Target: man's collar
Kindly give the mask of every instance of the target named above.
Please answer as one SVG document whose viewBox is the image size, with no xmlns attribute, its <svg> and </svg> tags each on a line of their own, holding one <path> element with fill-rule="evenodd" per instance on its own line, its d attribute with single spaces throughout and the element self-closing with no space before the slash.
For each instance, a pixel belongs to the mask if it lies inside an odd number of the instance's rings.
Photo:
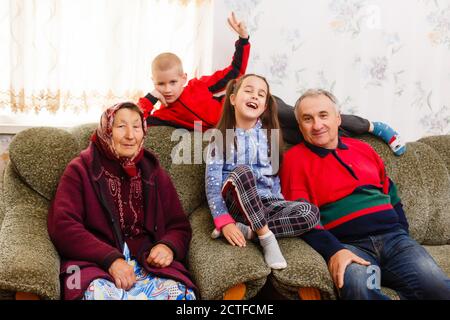
<svg viewBox="0 0 450 320">
<path fill-rule="evenodd" d="M 336 149 L 328 149 L 311 144 L 306 141 L 304 141 L 305 146 L 313 152 L 319 156 L 323 158 Z M 338 144 L 337 148 L 339 149 L 346 150 L 348 149 L 348 146 L 341 141 L 341 138 L 338 138 Z"/>
</svg>

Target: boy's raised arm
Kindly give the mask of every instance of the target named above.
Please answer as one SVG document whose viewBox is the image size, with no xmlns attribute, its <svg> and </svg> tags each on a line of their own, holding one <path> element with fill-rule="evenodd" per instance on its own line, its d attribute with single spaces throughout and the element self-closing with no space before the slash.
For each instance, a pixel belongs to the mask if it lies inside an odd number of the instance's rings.
<svg viewBox="0 0 450 320">
<path fill-rule="evenodd" d="M 220 70 L 209 76 L 204 76 L 199 79 L 206 83 L 210 92 L 215 93 L 223 91 L 230 80 L 238 78 L 245 73 L 248 62 L 250 50 L 249 35 L 245 23 L 242 21 L 238 21 L 233 12 L 227 20 L 231 28 L 239 35 L 239 39 L 235 42 L 235 50 L 231 64 L 227 68 Z"/>
</svg>

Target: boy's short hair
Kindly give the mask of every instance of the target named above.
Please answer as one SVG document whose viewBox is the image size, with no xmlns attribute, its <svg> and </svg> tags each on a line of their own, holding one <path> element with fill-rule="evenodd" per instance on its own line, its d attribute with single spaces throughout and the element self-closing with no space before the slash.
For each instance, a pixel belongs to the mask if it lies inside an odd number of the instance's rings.
<svg viewBox="0 0 450 320">
<path fill-rule="evenodd" d="M 175 54 L 169 52 L 165 52 L 160 54 L 153 59 L 151 67 L 152 75 L 156 71 L 165 71 L 171 68 L 176 67 L 177 67 L 180 74 L 183 74 L 183 68 L 181 59 Z"/>
</svg>

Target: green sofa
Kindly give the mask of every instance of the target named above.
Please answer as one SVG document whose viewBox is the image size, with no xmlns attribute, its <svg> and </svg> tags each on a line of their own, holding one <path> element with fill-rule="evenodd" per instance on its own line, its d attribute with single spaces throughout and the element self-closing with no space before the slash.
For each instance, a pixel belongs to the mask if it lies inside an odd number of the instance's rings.
<svg viewBox="0 0 450 320">
<path fill-rule="evenodd" d="M 19 293 L 26 297 L 38 297 L 42 299 L 60 299 L 59 266 L 59 257 L 48 237 L 46 225 L 48 206 L 55 192 L 58 181 L 67 163 L 86 147 L 95 124 L 87 124 L 68 131 L 52 128 L 35 128 L 26 130 L 16 135 L 10 145 L 10 160 L 6 167 L 3 178 L 3 189 L 0 200 L 0 299 Z M 215 240 L 210 238 L 213 224 L 206 201 L 204 190 L 204 164 L 173 164 L 171 156 L 180 154 L 178 137 L 172 137 L 173 128 L 165 127 L 150 128 L 144 146 L 155 151 L 164 167 L 172 177 L 184 208 L 189 217 L 193 230 L 193 234 L 188 257 L 188 267 L 200 291 L 202 299 L 220 299 L 232 297 L 247 299 L 254 297 L 268 286 L 273 287 L 287 299 L 314 298 L 332 299 L 336 297 L 326 266 L 322 258 L 300 239 L 280 239 L 281 248 L 288 262 L 287 269 L 272 272 L 265 264 L 262 253 L 257 245 L 250 243 L 244 248 L 230 246 L 223 239 Z M 401 157 L 394 157 L 385 145 L 369 137 L 364 138 L 381 154 L 386 163 L 390 175 L 398 184 L 409 221 L 412 236 L 427 248 L 443 269 L 450 275 L 450 135 L 426 138 L 409 144 L 407 153 Z M 192 138 L 193 134 L 186 131 L 185 138 Z M 227 295 L 236 291 L 237 295 Z"/>
</svg>

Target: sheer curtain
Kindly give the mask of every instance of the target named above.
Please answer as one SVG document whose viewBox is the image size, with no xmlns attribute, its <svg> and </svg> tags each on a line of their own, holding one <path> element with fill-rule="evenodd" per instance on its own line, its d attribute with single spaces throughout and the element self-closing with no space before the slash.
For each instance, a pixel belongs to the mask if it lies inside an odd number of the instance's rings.
<svg viewBox="0 0 450 320">
<path fill-rule="evenodd" d="M 170 51 L 179 55 L 183 61 L 185 70 L 190 77 L 211 71 L 211 1 L 122 0 L 0 0 L 0 124 L 22 121 L 29 125 L 37 122 L 52 125 L 69 125 L 90 121 L 97 121 L 103 109 L 119 101 L 129 100 L 134 101 L 151 89 L 150 64 L 153 57 L 164 51 Z"/>
</svg>

